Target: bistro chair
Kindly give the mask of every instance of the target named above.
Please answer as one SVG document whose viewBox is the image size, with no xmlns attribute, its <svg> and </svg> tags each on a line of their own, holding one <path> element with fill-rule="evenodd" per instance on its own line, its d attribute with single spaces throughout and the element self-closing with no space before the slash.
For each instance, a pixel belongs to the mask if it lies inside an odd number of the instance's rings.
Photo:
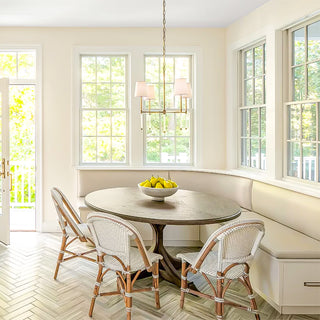
<svg viewBox="0 0 320 320">
<path fill-rule="evenodd" d="M 51 189 L 51 194 L 57 213 L 59 220 L 59 224 L 61 228 L 62 232 L 62 241 L 60 250 L 54 275 L 54 279 L 56 279 L 58 274 L 59 268 L 61 263 L 78 257 L 86 259 L 93 262 L 97 260 L 87 256 L 87 255 L 96 251 L 95 248 L 89 251 L 78 253 L 72 251 L 66 248 L 76 240 L 89 243 L 94 247 L 94 243 L 91 239 L 92 237 L 88 228 L 87 224 L 82 222 L 79 216 L 66 197 L 58 188 Z M 69 255 L 68 257 L 64 258 L 65 253 Z M 68 241 L 69 237 L 71 239 Z"/>
<path fill-rule="evenodd" d="M 88 316 L 92 317 L 95 301 L 98 296 L 122 295 L 125 303 L 127 314 L 127 320 L 131 319 L 132 299 L 132 293 L 138 292 L 155 291 L 155 298 L 156 308 L 160 308 L 159 293 L 159 261 L 163 258 L 159 254 L 148 252 L 139 233 L 134 226 L 127 221 L 113 215 L 103 213 L 93 212 L 88 215 L 88 225 L 92 234 L 96 247 L 99 267 L 90 308 Z M 112 292 L 99 292 L 103 277 L 110 271 L 116 272 L 117 290 Z M 137 289 L 132 288 L 140 273 L 145 270 L 152 273 L 153 279 L 152 287 Z M 130 242 L 131 239 L 135 241 L 137 248 L 131 247 Z"/>
<path fill-rule="evenodd" d="M 215 231 L 208 239 L 199 253 L 181 253 L 176 256 L 182 260 L 181 283 L 181 291 L 180 308 L 184 306 L 185 293 L 190 293 L 202 297 L 215 300 L 215 310 L 217 319 L 223 319 L 224 310 L 224 306 L 228 305 L 249 311 L 254 314 L 256 319 L 260 319 L 258 312 L 257 307 L 249 277 L 249 267 L 248 262 L 253 259 L 260 242 L 264 234 L 264 225 L 262 221 L 258 220 L 240 220 L 227 224 Z M 247 290 L 250 301 L 250 307 L 245 306 L 226 300 L 224 296 L 232 281 L 236 279 L 242 283 Z M 198 273 L 202 275 L 212 290 L 214 295 L 205 294 L 188 288 L 187 277 L 188 271 L 194 274 Z M 216 282 L 216 286 L 210 281 L 209 277 L 213 277 Z M 217 243 L 218 247 L 216 251 L 211 251 Z"/>
</svg>

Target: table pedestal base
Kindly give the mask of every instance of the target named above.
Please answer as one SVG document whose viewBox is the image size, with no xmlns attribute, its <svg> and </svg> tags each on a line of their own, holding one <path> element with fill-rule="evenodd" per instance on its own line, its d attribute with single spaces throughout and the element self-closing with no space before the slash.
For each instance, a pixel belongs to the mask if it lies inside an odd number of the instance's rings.
<svg viewBox="0 0 320 320">
<path fill-rule="evenodd" d="M 181 260 L 178 259 L 170 255 L 165 248 L 163 244 L 163 231 L 166 225 L 151 224 L 153 231 L 153 243 L 149 251 L 163 255 L 163 260 L 160 261 L 160 273 L 161 277 L 170 282 L 175 284 L 180 287 L 181 282 L 180 273 L 179 269 L 181 268 Z"/>
</svg>

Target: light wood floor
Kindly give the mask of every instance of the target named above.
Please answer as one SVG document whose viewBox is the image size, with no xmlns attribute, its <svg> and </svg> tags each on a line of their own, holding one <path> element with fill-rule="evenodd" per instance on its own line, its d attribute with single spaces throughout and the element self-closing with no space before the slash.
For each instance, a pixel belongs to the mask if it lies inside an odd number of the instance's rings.
<svg viewBox="0 0 320 320">
<path fill-rule="evenodd" d="M 70 320 L 90 319 L 87 315 L 97 270 L 97 265 L 81 259 L 76 259 L 62 264 L 58 277 L 58 281 L 53 281 L 53 275 L 60 243 L 60 235 L 54 234 L 26 233 L 12 233 L 12 244 L 8 247 L 0 245 L 0 319 L 7 320 L 49 320 L 53 319 Z M 149 292 L 135 294 L 133 298 L 133 320 L 173 319 L 182 320 L 215 319 L 213 312 L 213 302 L 189 295 L 187 296 L 184 309 L 180 311 L 179 304 L 180 289 L 165 281 L 161 281 L 160 288 L 161 310 L 155 309 L 153 294 Z M 125 306 L 120 296 L 98 298 L 92 319 L 115 320 L 125 320 Z M 288 315 L 284 316 L 279 315 L 271 306 L 258 297 L 259 308 L 263 320 L 320 320 L 319 316 Z M 225 319 L 232 320 L 241 320 L 254 319 L 254 316 L 246 312 L 226 307 Z M 228 298 L 240 302 L 244 302 L 245 293 L 236 283 L 229 289 Z M 105 278 L 104 286 L 111 290 L 115 289 L 114 277 L 111 275 Z M 151 283 L 151 278 L 137 281 L 137 286 L 142 286 Z M 186 248 L 171 248 L 172 253 L 184 250 L 191 250 Z"/>
</svg>

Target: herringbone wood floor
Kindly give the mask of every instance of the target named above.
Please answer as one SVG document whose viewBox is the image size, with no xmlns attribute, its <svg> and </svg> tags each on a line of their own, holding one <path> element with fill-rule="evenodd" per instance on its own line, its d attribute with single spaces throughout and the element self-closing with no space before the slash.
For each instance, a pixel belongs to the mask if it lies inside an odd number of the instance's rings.
<svg viewBox="0 0 320 320">
<path fill-rule="evenodd" d="M 60 243 L 60 235 L 54 234 L 26 233 L 12 233 L 12 244 L 8 247 L 0 245 L 0 319 L 7 320 L 21 320 L 25 319 L 34 320 L 76 320 L 89 319 L 88 312 L 97 270 L 97 266 L 80 258 L 63 263 L 58 276 L 58 281 L 53 281 L 53 275 Z M 174 319 L 179 320 L 214 319 L 213 310 L 214 304 L 210 301 L 188 295 L 186 299 L 185 308 L 180 311 L 179 304 L 180 289 L 165 281 L 161 281 L 160 288 L 161 310 L 155 309 L 153 294 L 149 292 L 135 294 L 133 300 L 133 320 Z M 117 320 L 125 319 L 125 306 L 120 296 L 98 298 L 92 319 Z M 257 299 L 263 320 L 320 320 L 319 316 L 281 316 L 268 304 L 258 297 Z M 254 316 L 246 312 L 227 307 L 225 317 L 229 320 L 239 320 L 254 319 Z M 245 293 L 236 283 L 229 291 L 228 298 L 240 302 L 246 301 L 238 295 L 245 296 Z M 104 285 L 109 290 L 114 290 L 116 286 L 112 274 L 105 278 Z M 137 286 L 142 286 L 151 282 L 150 278 L 137 281 Z M 171 248 L 173 254 L 179 250 L 191 250 L 184 248 Z"/>
</svg>

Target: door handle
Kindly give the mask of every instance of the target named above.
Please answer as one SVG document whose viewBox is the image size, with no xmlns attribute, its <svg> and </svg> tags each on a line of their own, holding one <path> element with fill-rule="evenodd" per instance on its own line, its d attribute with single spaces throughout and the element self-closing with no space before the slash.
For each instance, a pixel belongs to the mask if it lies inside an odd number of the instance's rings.
<svg viewBox="0 0 320 320">
<path fill-rule="evenodd" d="M 4 178 L 6 177 L 5 172 L 5 158 L 2 158 L 1 165 L 1 171 L 0 175 L 3 179 Z"/>
</svg>

